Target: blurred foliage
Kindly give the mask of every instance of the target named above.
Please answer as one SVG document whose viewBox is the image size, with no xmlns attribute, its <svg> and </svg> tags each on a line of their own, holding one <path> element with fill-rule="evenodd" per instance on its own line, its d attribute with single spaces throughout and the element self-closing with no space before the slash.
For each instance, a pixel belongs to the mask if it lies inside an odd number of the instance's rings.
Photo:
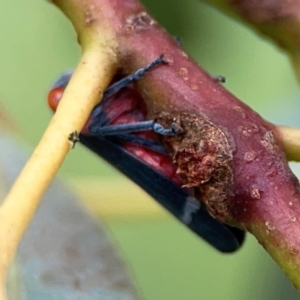
<svg viewBox="0 0 300 300">
<path fill-rule="evenodd" d="M 154 214 L 147 216 L 143 213 L 141 217 L 124 216 L 117 218 L 107 215 L 106 219 L 140 287 L 141 292 L 148 300 L 173 299 L 223 299 L 255 299 L 260 300 L 273 299 L 298 299 L 299 297 L 281 272 L 257 243 L 250 236 L 240 251 L 233 255 L 219 255 L 174 220 L 165 214 L 161 217 Z M 227 78 L 226 87 L 233 93 L 269 120 L 273 122 L 300 127 L 300 119 L 297 115 L 300 107 L 299 90 L 290 65 L 285 55 L 243 26 L 221 15 L 209 7 L 193 0 L 182 1 L 178 0 L 147 0 L 143 1 L 153 15 L 170 33 L 181 38 L 185 49 L 212 75 L 223 75 Z M 0 0 L 1 5 L 0 16 L 0 54 L 0 98 L 16 122 L 25 141 L 34 146 L 38 141 L 51 117 L 51 113 L 46 104 L 47 91 L 57 76 L 62 72 L 75 66 L 80 54 L 74 30 L 68 20 L 49 2 L 40 0 L 22 1 L 13 0 L 7 1 Z M 110 167 L 78 145 L 75 150 L 71 152 L 60 173 L 64 177 L 68 179 L 76 177 L 93 179 L 95 191 L 99 194 L 99 200 L 104 201 L 110 190 L 118 189 L 118 178 L 125 180 Z M 116 186 L 106 189 L 101 182 L 101 177 L 111 178 L 112 182 L 116 180 Z M 125 195 L 130 189 L 123 190 Z M 128 206 L 132 205 L 128 199 Z"/>
<path fill-rule="evenodd" d="M 93 300 L 103 299 L 126 300 L 134 300 L 138 299 L 135 287 L 116 248 L 109 238 L 100 222 L 95 222 L 87 212 L 82 209 L 82 204 L 77 197 L 57 180 L 54 180 L 45 195 L 41 204 L 23 238 L 19 246 L 17 255 L 11 267 L 7 285 L 10 300 L 54 300 L 86 299 Z M 28 158 L 28 150 L 19 143 L 15 143 L 11 138 L 10 134 L 0 126 L 0 194 L 5 193 L 15 180 L 20 171 L 22 166 Z"/>
</svg>

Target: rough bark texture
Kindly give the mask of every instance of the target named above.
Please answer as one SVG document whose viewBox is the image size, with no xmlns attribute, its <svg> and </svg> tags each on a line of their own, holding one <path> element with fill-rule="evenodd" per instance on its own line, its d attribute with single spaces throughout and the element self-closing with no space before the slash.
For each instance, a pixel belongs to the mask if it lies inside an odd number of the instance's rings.
<svg viewBox="0 0 300 300">
<path fill-rule="evenodd" d="M 233 172 L 231 163 L 233 157 L 230 145 L 225 135 L 220 129 L 201 115 L 194 115 L 186 113 L 164 113 L 159 114 L 157 121 L 167 128 L 175 125 L 183 131 L 175 136 L 166 136 L 162 138 L 163 143 L 171 155 L 175 164 L 177 165 L 177 172 L 185 183 L 183 187 L 192 188 L 193 193 L 199 201 L 204 202 L 210 212 L 214 217 L 224 220 L 230 215 L 230 210 L 228 206 L 227 197 L 228 192 L 233 182 Z"/>
</svg>

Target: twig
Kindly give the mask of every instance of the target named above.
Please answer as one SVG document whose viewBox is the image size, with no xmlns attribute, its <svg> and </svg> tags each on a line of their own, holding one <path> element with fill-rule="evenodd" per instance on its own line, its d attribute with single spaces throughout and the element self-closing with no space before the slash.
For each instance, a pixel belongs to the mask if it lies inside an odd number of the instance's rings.
<svg viewBox="0 0 300 300">
<path fill-rule="evenodd" d="M 115 45 L 114 36 L 107 31 L 103 31 L 100 35 L 91 28 L 85 28 L 79 19 L 77 28 L 82 32 L 84 27 L 85 39 L 81 38 L 82 45 L 85 50 L 77 68 L 64 94 L 57 111 L 44 134 L 41 140 L 10 191 L 0 208 L 0 300 L 6 299 L 5 284 L 8 268 L 15 254 L 16 250 L 21 238 L 36 210 L 44 193 L 61 165 L 70 148 L 68 137 L 70 133 L 76 130 L 80 131 L 87 119 L 91 111 L 101 98 L 103 92 L 109 83 L 116 70 L 116 60 L 115 49 L 107 44 L 103 45 L 103 41 L 111 41 L 110 45 Z M 76 23 L 76 19 L 72 20 Z"/>
</svg>

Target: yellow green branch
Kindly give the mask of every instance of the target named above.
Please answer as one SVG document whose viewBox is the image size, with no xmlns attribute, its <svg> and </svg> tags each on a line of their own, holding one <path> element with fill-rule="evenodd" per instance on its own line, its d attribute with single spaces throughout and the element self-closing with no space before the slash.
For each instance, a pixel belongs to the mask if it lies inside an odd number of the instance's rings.
<svg viewBox="0 0 300 300">
<path fill-rule="evenodd" d="M 299 162 L 300 160 L 300 130 L 299 128 L 295 128 L 284 126 L 278 126 L 277 128 L 281 136 L 285 152 L 288 160 L 292 161 L 296 161 Z"/>
<path fill-rule="evenodd" d="M 81 130 L 95 105 L 99 102 L 105 89 L 114 75 L 117 66 L 115 42 L 114 35 L 107 30 L 99 32 L 92 27 L 75 14 L 75 10 L 70 9 L 72 20 L 81 35 L 84 31 L 85 39 L 80 38 L 84 51 L 81 60 L 64 94 L 57 111 L 39 143 L 7 196 L 0 207 L 0 300 L 6 300 L 6 292 L 5 288 L 8 269 L 10 264 L 13 259 L 19 243 L 40 202 L 42 197 L 61 165 L 70 148 L 68 137 L 71 132 Z M 62 4 L 74 3 L 77 1 L 58 1 Z"/>
</svg>

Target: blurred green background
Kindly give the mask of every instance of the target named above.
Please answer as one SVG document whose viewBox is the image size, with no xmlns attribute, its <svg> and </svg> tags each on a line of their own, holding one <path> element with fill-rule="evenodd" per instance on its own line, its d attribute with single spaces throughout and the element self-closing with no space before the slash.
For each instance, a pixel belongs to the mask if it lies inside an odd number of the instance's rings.
<svg viewBox="0 0 300 300">
<path fill-rule="evenodd" d="M 300 298 L 282 273 L 254 239 L 250 235 L 241 250 L 231 255 L 223 255 L 216 252 L 197 238 L 166 213 L 158 213 L 150 209 L 147 214 L 147 203 L 139 217 L 138 209 L 133 213 L 103 213 L 104 218 L 125 259 L 143 297 L 149 300 L 211 299 L 234 300 L 298 299 Z M 227 78 L 226 87 L 267 119 L 273 122 L 300 127 L 300 119 L 298 115 L 300 107 L 299 89 L 289 62 L 284 54 L 276 48 L 236 22 L 231 20 L 199 1 L 189 0 L 184 1 L 176 0 L 143 0 L 152 15 L 172 34 L 181 37 L 185 50 L 189 53 L 212 75 L 223 75 Z M 47 92 L 56 77 L 62 72 L 75 66 L 81 52 L 76 41 L 76 35 L 67 19 L 50 2 L 37 0 L 23 1 L 12 0 L 8 1 L 0 0 L 1 5 L 0 16 L 0 99 L 22 133 L 23 139 L 30 147 L 35 146 L 51 118 L 51 114 L 46 103 Z M 100 201 L 105 201 L 106 194 L 102 194 L 103 182 L 111 181 L 110 190 L 117 189 L 120 182 L 125 182 L 124 194 L 129 193 L 133 187 L 126 191 L 127 181 L 113 169 L 79 145 L 75 151 L 71 151 L 59 174 L 64 180 L 85 186 L 85 182 L 93 182 Z M 128 195 L 128 207 L 133 206 Z M 298 165 L 294 164 L 293 168 L 297 172 Z M 124 199 L 114 199 L 123 203 Z M 104 192 L 109 194 L 109 188 Z"/>
</svg>

